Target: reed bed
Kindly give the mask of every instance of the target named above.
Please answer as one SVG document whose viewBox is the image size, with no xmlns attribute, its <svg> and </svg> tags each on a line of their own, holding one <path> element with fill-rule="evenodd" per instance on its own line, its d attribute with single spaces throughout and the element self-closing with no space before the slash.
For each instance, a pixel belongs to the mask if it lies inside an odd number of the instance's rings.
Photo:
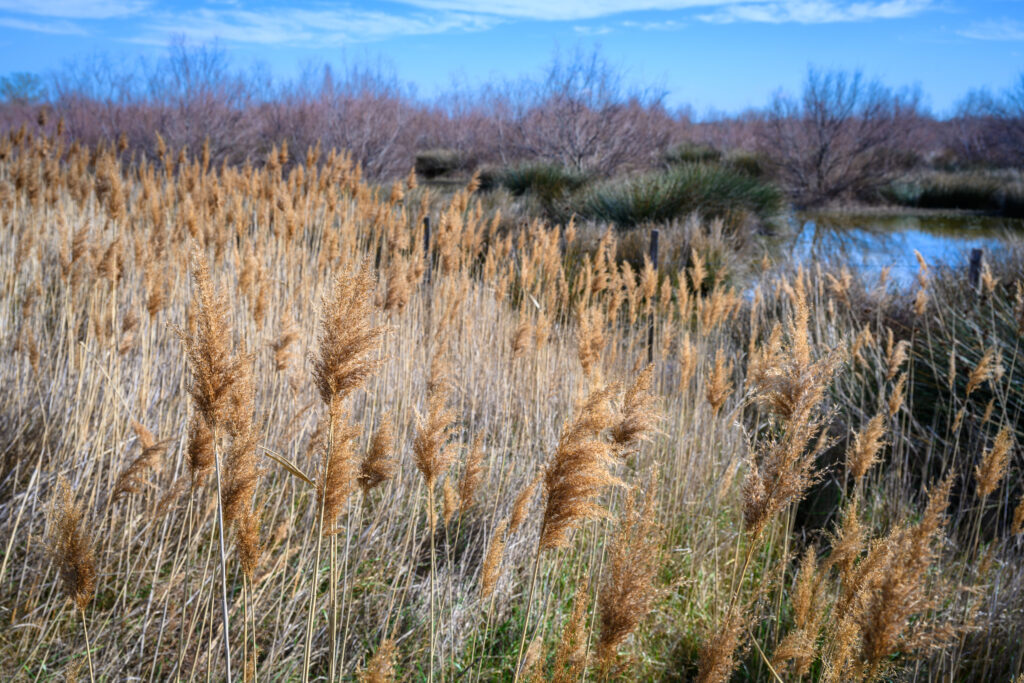
<svg viewBox="0 0 1024 683">
<path fill-rule="evenodd" d="M 511 231 L 475 199 L 476 183 L 441 197 L 407 180 L 371 187 L 347 154 L 273 148 L 259 164 L 210 169 L 208 151 L 158 149 L 156 159 L 126 158 L 114 144 L 90 149 L 21 130 L 0 141 L 0 343 L 8 359 L 0 368 L 1 666 L 8 680 L 607 680 L 761 680 L 1006 679 L 1020 674 L 1022 627 L 1020 424 L 1019 348 L 1003 342 L 1024 325 L 1019 284 L 991 272 L 983 293 L 992 311 L 988 344 L 936 358 L 941 339 L 956 338 L 956 297 L 944 296 L 923 265 L 915 319 L 896 327 L 893 289 L 846 275 L 769 266 L 747 292 L 708 272 L 699 252 L 677 273 L 618 261 L 613 233 L 583 246 L 573 225 L 524 224 Z M 423 218 L 434 227 L 425 250 Z"/>
</svg>

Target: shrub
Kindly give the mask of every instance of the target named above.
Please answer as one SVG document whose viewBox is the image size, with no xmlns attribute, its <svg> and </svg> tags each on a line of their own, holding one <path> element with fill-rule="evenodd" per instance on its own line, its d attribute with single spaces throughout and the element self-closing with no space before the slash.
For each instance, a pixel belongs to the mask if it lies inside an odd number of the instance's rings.
<svg viewBox="0 0 1024 683">
<path fill-rule="evenodd" d="M 781 193 L 773 186 L 721 165 L 686 164 L 666 173 L 649 173 L 622 180 L 610 181 L 595 187 L 573 203 L 573 210 L 583 217 L 613 222 L 621 228 L 630 228 L 642 223 L 659 223 L 683 217 L 695 212 L 710 217 L 729 217 L 738 213 L 751 213 L 764 222 L 780 211 L 782 207 Z"/>
<path fill-rule="evenodd" d="M 765 166 L 765 160 L 759 153 L 743 150 L 734 150 L 725 156 L 723 162 L 730 168 L 736 171 L 750 176 L 756 178 L 764 178 L 767 174 L 767 170 Z"/>
<path fill-rule="evenodd" d="M 434 149 L 417 152 L 415 159 L 415 172 L 420 176 L 428 180 L 447 175 L 459 170 L 463 167 L 463 159 L 458 151 L 449 149 Z"/>
<path fill-rule="evenodd" d="M 962 176 L 942 176 L 925 183 L 919 189 L 916 205 L 923 208 L 947 208 L 977 210 L 992 210 L 997 208 L 999 187 L 991 178 L 972 175 Z"/>
<path fill-rule="evenodd" d="M 691 142 L 686 142 L 675 145 L 664 153 L 664 160 L 669 166 L 691 163 L 708 163 L 720 161 L 724 155 L 721 151 L 710 145 Z"/>
<path fill-rule="evenodd" d="M 528 79 L 491 90 L 487 109 L 495 113 L 501 133 L 498 144 L 503 157 L 536 157 L 585 171 L 614 172 L 621 169 L 645 166 L 657 159 L 658 151 L 666 146 L 675 121 L 662 104 L 664 94 L 654 89 L 634 89 L 627 87 L 620 72 L 596 52 L 588 54 L 577 51 L 567 56 L 556 56 L 539 79 Z"/>
<path fill-rule="evenodd" d="M 1024 216 L 1024 186 L 1018 174 L 973 172 L 937 173 L 895 181 L 881 193 L 884 198 L 899 205 L 933 209 L 953 209 L 983 211 L 1010 216 Z"/>
<path fill-rule="evenodd" d="M 532 193 L 545 203 L 554 201 L 580 189 L 588 182 L 588 175 L 555 163 L 529 162 L 503 168 L 496 172 L 496 184 L 503 186 L 515 195 Z"/>
<path fill-rule="evenodd" d="M 761 150 L 770 161 L 773 173 L 797 202 L 806 205 L 820 204 L 852 196 L 861 196 L 879 188 L 892 170 L 901 166 L 917 120 L 919 95 L 915 92 L 895 92 L 876 81 L 867 81 L 858 73 L 830 72 L 824 73 L 811 69 L 799 99 L 778 95 L 767 112 L 759 142 Z"/>
</svg>

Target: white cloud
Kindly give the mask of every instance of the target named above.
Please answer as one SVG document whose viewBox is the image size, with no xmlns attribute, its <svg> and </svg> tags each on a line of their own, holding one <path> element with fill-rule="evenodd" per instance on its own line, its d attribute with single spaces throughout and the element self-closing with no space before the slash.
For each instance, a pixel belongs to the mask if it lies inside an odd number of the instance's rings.
<svg viewBox="0 0 1024 683">
<path fill-rule="evenodd" d="M 612 32 L 613 30 L 612 26 L 602 25 L 595 26 L 577 25 L 572 28 L 577 33 L 582 35 L 593 36 L 604 35 Z"/>
<path fill-rule="evenodd" d="M 149 2 L 144 0 L 0 0 L 0 10 L 22 14 L 53 17 L 89 19 L 102 19 L 127 16 L 137 14 L 149 7 Z"/>
<path fill-rule="evenodd" d="M 511 0 L 498 0 L 482 3 L 477 0 L 397 0 L 403 3 L 427 9 L 483 13 L 510 18 L 555 21 L 577 21 L 630 12 L 649 11 L 663 11 L 721 6 L 732 4 L 741 0 Z"/>
<path fill-rule="evenodd" d="M 43 22 L 29 21 L 8 17 L 0 17 L 0 26 L 6 27 L 18 30 L 59 35 L 85 35 L 86 31 L 81 27 L 69 21 L 49 21 Z"/>
<path fill-rule="evenodd" d="M 284 5 L 271 8 L 247 8 L 245 0 L 209 0 L 198 7 L 176 11 L 163 8 L 149 0 L 0 0 L 0 10 L 14 16 L 0 17 L 0 26 L 40 32 L 70 34 L 83 32 L 71 19 L 135 18 L 138 22 L 130 41 L 163 44 L 171 35 L 184 34 L 196 41 L 219 39 L 230 42 L 263 45 L 298 44 L 319 47 L 377 40 L 391 37 L 485 30 L 507 20 L 582 21 L 626 13 L 683 10 L 701 11 L 696 19 L 707 22 L 821 23 L 906 17 L 928 9 L 938 0 L 499 0 L 482 5 L 478 0 L 392 0 L 408 6 L 405 12 L 364 9 L 343 5 Z M 686 25 L 684 21 L 654 17 L 649 20 L 634 20 L 600 24 L 575 24 L 572 30 L 583 35 L 603 35 L 618 27 L 647 31 L 676 30 Z M 967 36 L 1016 41 L 1024 29 L 981 25 Z M 30 21 L 18 15 L 47 17 L 48 21 Z"/>
<path fill-rule="evenodd" d="M 627 20 L 609 24 L 585 25 L 573 25 L 573 31 L 583 36 L 597 36 L 609 34 L 619 28 L 638 31 L 677 31 L 687 26 L 686 22 L 676 20 L 644 21 Z"/>
<path fill-rule="evenodd" d="M 645 31 L 670 31 L 682 29 L 687 25 L 686 22 L 673 20 L 655 21 L 635 21 L 630 20 L 621 22 L 623 27 L 637 29 Z"/>
<path fill-rule="evenodd" d="M 1024 23 L 1017 21 L 1006 19 L 1001 21 L 992 20 L 974 23 L 966 29 L 956 32 L 961 36 L 973 39 L 991 41 L 1024 41 Z"/>
<path fill-rule="evenodd" d="M 779 23 L 785 22 L 818 23 L 900 18 L 913 15 L 933 6 L 935 0 L 778 0 L 570 0 L 560 2 L 545 0 L 499 0 L 482 4 L 475 0 L 398 0 L 406 4 L 428 9 L 485 13 L 508 18 L 556 21 L 560 20 L 577 21 L 631 12 L 684 10 L 689 9 L 705 10 L 700 20 L 725 23 L 740 21 Z"/>
<path fill-rule="evenodd" d="M 171 35 L 183 34 L 192 40 L 202 42 L 217 39 L 229 42 L 266 45 L 297 44 L 312 47 L 333 46 L 399 36 L 435 34 L 454 30 L 471 31 L 489 28 L 498 23 L 500 19 L 464 13 L 446 12 L 431 15 L 417 14 L 402 16 L 380 12 L 345 9 L 332 10 L 276 9 L 261 12 L 237 9 L 218 9 L 203 8 L 179 14 L 160 14 L 144 24 L 141 34 L 133 38 L 137 42 L 165 43 Z"/>
<path fill-rule="evenodd" d="M 729 5 L 714 12 L 700 15 L 696 18 L 706 22 L 721 23 L 746 22 L 771 23 L 795 23 L 812 24 L 904 18 L 918 14 L 933 6 L 933 0 L 888 0 L 880 2 L 859 2 L 847 3 L 828 0 L 793 0 L 788 2 L 742 3 Z"/>
</svg>

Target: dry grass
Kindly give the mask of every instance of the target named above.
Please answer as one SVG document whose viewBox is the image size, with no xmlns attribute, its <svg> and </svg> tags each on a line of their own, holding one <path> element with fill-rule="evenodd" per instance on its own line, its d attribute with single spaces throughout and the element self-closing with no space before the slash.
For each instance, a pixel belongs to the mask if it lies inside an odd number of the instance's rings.
<svg viewBox="0 0 1024 683">
<path fill-rule="evenodd" d="M 887 311 L 899 295 L 853 276 L 767 269 L 747 297 L 695 252 L 682 273 L 617 262 L 615 234 L 531 224 L 506 233 L 466 187 L 445 198 L 412 186 L 372 188 L 346 155 L 332 151 L 285 169 L 279 148 L 261 166 L 212 170 L 174 150 L 124 167 L 110 147 L 90 150 L 24 134 L 0 139 L 0 344 L 9 353 L 0 373 L 1 668 L 8 680 L 46 680 L 75 674 L 87 654 L 94 679 L 209 680 L 235 679 L 492 680 L 512 679 L 767 680 L 775 674 L 812 680 L 1006 678 L 1021 673 L 1020 501 L 1018 351 L 992 331 L 983 344 L 936 350 L 934 339 L 966 315 L 930 270 L 909 331 L 863 311 Z M 1020 293 L 994 269 L 983 292 L 995 326 L 1018 315 Z M 434 241 L 424 254 L 422 217 L 434 218 Z M 955 462 L 973 481 L 946 476 Z M 935 425 L 920 419 L 934 405 Z"/>
</svg>

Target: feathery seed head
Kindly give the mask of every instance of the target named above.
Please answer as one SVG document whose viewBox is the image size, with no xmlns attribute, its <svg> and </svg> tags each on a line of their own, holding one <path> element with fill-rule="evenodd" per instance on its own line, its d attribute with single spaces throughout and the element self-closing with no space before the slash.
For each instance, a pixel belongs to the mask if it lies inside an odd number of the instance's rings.
<svg viewBox="0 0 1024 683">
<path fill-rule="evenodd" d="M 1024 494 L 1022 494 L 1015 509 L 1014 508 L 1011 530 L 1011 535 L 1018 535 L 1024 532 Z"/>
<path fill-rule="evenodd" d="M 994 347 L 990 347 L 985 350 L 977 363 L 968 376 L 968 381 L 964 396 L 965 400 L 971 396 L 976 389 L 980 387 L 983 383 L 990 380 L 995 376 L 996 370 L 996 356 Z"/>
<path fill-rule="evenodd" d="M 194 331 L 188 334 L 178 331 L 185 343 L 187 356 L 192 373 L 189 391 L 197 410 L 211 430 L 215 430 L 227 416 L 229 397 L 232 384 L 237 380 L 239 370 L 231 351 L 231 336 L 227 298 L 215 290 L 206 257 L 198 248 L 194 247 L 192 253 L 192 274 L 194 290 L 191 310 L 195 324 Z"/>
<path fill-rule="evenodd" d="M 734 363 L 731 359 L 726 363 L 725 352 L 719 348 L 716 352 L 713 368 L 707 379 L 705 390 L 705 394 L 713 413 L 717 414 L 734 389 L 731 378 Z"/>
<path fill-rule="evenodd" d="M 322 502 L 324 511 L 324 535 L 329 535 L 348 498 L 355 488 L 359 469 L 355 459 L 355 447 L 354 442 L 359 433 L 359 428 L 349 422 L 347 414 L 335 403 L 329 414 L 330 432 L 321 466 L 321 475 L 317 481 L 318 494 Z"/>
<path fill-rule="evenodd" d="M 512 341 L 512 358 L 515 359 L 522 357 L 529 349 L 534 336 L 533 327 L 525 306 L 520 313 L 520 320 L 514 333 Z"/>
<path fill-rule="evenodd" d="M 791 671 L 799 680 L 810 670 L 816 655 L 816 643 L 821 624 L 822 614 L 820 600 L 821 576 L 818 572 L 816 550 L 812 546 L 807 548 L 801 560 L 792 599 L 794 628 L 779 643 L 773 656 L 773 663 L 777 666 L 785 662 L 792 662 Z"/>
<path fill-rule="evenodd" d="M 442 517 L 446 527 L 451 521 L 458 509 L 458 496 L 455 487 L 452 483 L 452 476 L 450 475 L 445 477 L 442 486 Z"/>
<path fill-rule="evenodd" d="M 237 548 L 239 561 L 242 571 L 248 579 L 252 581 L 263 550 L 260 542 L 259 515 L 251 506 L 242 511 L 241 515 L 236 522 Z"/>
<path fill-rule="evenodd" d="M 224 511 L 225 524 L 231 524 L 251 514 L 252 502 L 259 476 L 258 460 L 256 454 L 259 438 L 258 430 L 254 421 L 254 406 L 255 386 L 252 371 L 252 357 L 244 354 L 236 362 L 236 379 L 232 384 L 228 399 L 228 408 L 225 425 L 230 444 L 225 454 L 224 469 L 225 480 L 223 489 Z"/>
<path fill-rule="evenodd" d="M 486 599 L 492 594 L 501 574 L 501 563 L 506 541 L 505 535 L 509 525 L 507 519 L 502 519 L 498 524 L 492 536 L 491 542 L 486 553 L 481 574 L 481 597 Z"/>
<path fill-rule="evenodd" d="M 293 354 L 290 348 L 299 338 L 299 330 L 287 309 L 283 315 L 280 335 L 269 345 L 274 353 L 275 369 L 279 372 L 286 370 L 291 363 L 293 358 Z"/>
<path fill-rule="evenodd" d="M 383 641 L 367 663 L 365 668 L 358 676 L 359 683 L 391 683 L 396 680 L 397 673 L 394 666 L 397 650 L 395 641 L 389 638 Z"/>
<path fill-rule="evenodd" d="M 413 277 L 407 260 L 400 252 L 394 252 L 391 257 L 387 270 L 387 288 L 383 305 L 384 310 L 401 312 L 406 306 L 410 300 Z"/>
<path fill-rule="evenodd" d="M 850 585 L 853 576 L 852 572 L 854 564 L 859 557 L 864 547 L 866 530 L 862 524 L 859 515 L 859 496 L 855 494 L 849 503 L 842 510 L 839 524 L 835 533 L 830 535 L 831 550 L 828 560 L 828 567 L 834 566 L 838 567 L 843 585 Z"/>
<path fill-rule="evenodd" d="M 442 365 L 436 359 L 428 388 L 427 411 L 426 417 L 416 414 L 416 435 L 413 446 L 415 464 L 423 476 L 428 488 L 432 488 L 437 479 L 449 466 L 454 459 L 455 447 L 450 441 L 455 424 L 456 413 L 446 406 L 450 391 L 447 379 L 442 373 L 435 376 L 433 370 Z"/>
<path fill-rule="evenodd" d="M 140 454 L 121 472 L 115 484 L 112 499 L 116 500 L 125 495 L 138 492 L 144 472 L 155 467 L 161 455 L 165 452 L 171 441 L 167 440 L 158 442 L 152 432 L 138 422 L 133 420 L 131 426 L 137 437 L 141 450 Z"/>
<path fill-rule="evenodd" d="M 887 369 L 886 380 L 892 380 L 899 371 L 901 366 L 908 358 L 908 352 L 911 344 L 906 340 L 902 340 L 894 343 L 894 335 L 891 328 L 887 330 L 886 355 L 886 365 Z"/>
<path fill-rule="evenodd" d="M 483 468 L 482 464 L 484 453 L 482 435 L 478 435 L 474 440 L 467 458 L 464 471 L 458 487 L 459 510 L 462 515 L 473 506 L 475 496 L 483 476 Z"/>
<path fill-rule="evenodd" d="M 355 273 L 349 276 L 337 275 L 330 292 L 324 295 L 317 353 L 313 359 L 313 375 L 322 400 L 329 405 L 335 401 L 342 401 L 359 388 L 377 371 L 383 361 L 370 358 L 385 331 L 385 327 L 371 325 L 374 279 L 368 263 L 363 262 Z"/>
<path fill-rule="evenodd" d="M 975 469 L 975 474 L 977 485 L 977 496 L 983 500 L 993 493 L 1004 476 L 1009 462 L 1009 458 L 1012 445 L 1012 436 L 1009 427 L 1003 426 L 998 433 L 991 449 L 985 452 L 981 462 Z"/>
<path fill-rule="evenodd" d="M 605 345 L 604 328 L 605 322 L 601 311 L 597 306 L 581 308 L 579 314 L 578 345 L 578 356 L 585 376 L 590 377 L 598 364 Z"/>
<path fill-rule="evenodd" d="M 854 435 L 853 441 L 847 452 L 847 467 L 855 481 L 859 481 L 877 460 L 879 452 L 884 444 L 882 440 L 885 432 L 885 415 L 879 414 L 870 420 L 868 424 L 858 433 Z"/>
<path fill-rule="evenodd" d="M 621 412 L 611 431 L 614 444 L 620 455 L 625 455 L 641 441 L 647 439 L 657 424 L 658 415 L 654 407 L 654 398 L 650 393 L 653 369 L 653 364 L 650 364 L 639 374 L 626 393 Z"/>
<path fill-rule="evenodd" d="M 736 665 L 735 659 L 740 643 L 740 636 L 745 626 L 746 619 L 739 610 L 733 609 L 726 616 L 719 629 L 704 641 L 700 649 L 697 683 L 725 683 L 729 680 Z"/>
<path fill-rule="evenodd" d="M 889 417 L 894 417 L 904 405 L 906 393 L 906 387 L 908 376 L 907 372 L 903 372 L 899 376 L 893 387 L 892 392 L 888 400 L 888 413 Z"/>
<path fill-rule="evenodd" d="M 544 550 L 567 547 L 570 532 L 586 520 L 605 518 L 609 512 L 596 503 L 596 499 L 603 489 L 623 483 L 610 472 L 614 463 L 612 446 L 600 438 L 601 432 L 611 425 L 610 399 L 617 389 L 615 385 L 595 390 L 587 397 L 574 420 L 564 426 L 556 451 L 545 472 L 544 481 L 546 504 L 541 530 L 539 549 Z"/>
<path fill-rule="evenodd" d="M 397 462 L 392 458 L 394 447 L 393 420 L 389 412 L 381 421 L 380 425 L 373 436 L 368 450 L 360 465 L 358 480 L 359 485 L 365 494 L 385 481 L 393 477 L 398 468 Z"/>
<path fill-rule="evenodd" d="M 60 572 L 68 594 L 80 610 L 84 610 L 92 600 L 96 586 L 96 575 L 95 560 L 91 538 L 80 507 L 73 499 L 70 488 L 66 480 L 62 476 L 58 481 L 51 505 L 51 516 L 52 530 L 50 536 L 51 551 L 60 568 Z"/>
<path fill-rule="evenodd" d="M 206 422 L 198 412 L 192 416 L 189 428 L 189 438 L 187 444 L 187 462 L 193 485 L 199 484 L 214 466 L 213 434 Z"/>
<path fill-rule="evenodd" d="M 601 626 L 597 649 L 597 660 L 607 667 L 613 661 L 621 644 L 649 612 L 658 592 L 654 582 L 661 567 L 661 536 L 656 519 L 657 477 L 649 484 L 642 508 L 637 505 L 632 490 L 628 495 L 619 528 L 609 552 L 607 574 L 598 595 L 598 606 Z"/>
</svg>

